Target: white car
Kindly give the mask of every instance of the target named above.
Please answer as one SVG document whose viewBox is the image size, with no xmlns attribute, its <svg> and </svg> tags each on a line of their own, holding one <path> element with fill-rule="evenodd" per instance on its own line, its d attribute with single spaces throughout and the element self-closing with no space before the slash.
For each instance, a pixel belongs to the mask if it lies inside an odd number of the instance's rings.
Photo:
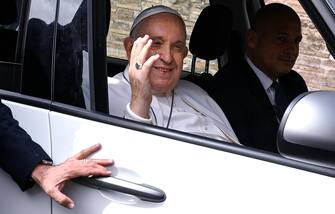
<svg viewBox="0 0 335 214">
<path fill-rule="evenodd" d="M 82 178 L 74 180 L 66 185 L 63 191 L 74 200 L 76 205 L 74 209 L 66 209 L 49 198 L 37 185 L 23 193 L 7 174 L 0 169 L 0 214 L 32 213 L 37 214 L 53 214 L 76 213 L 80 214 L 135 213 L 315 213 L 334 213 L 333 197 L 335 190 L 335 154 L 334 119 L 334 108 L 315 113 L 311 120 L 321 122 L 319 126 L 297 127 L 299 108 L 306 102 L 316 103 L 316 109 L 334 105 L 330 98 L 335 97 L 333 92 L 319 92 L 327 101 L 320 100 L 317 92 L 302 95 L 291 104 L 281 125 L 279 134 L 280 142 L 286 152 L 281 155 L 163 128 L 142 124 L 108 115 L 107 74 L 121 72 L 127 61 L 117 58 L 106 57 L 106 20 L 103 14 L 107 14 L 105 1 L 97 0 L 61 0 L 57 1 L 41 0 L 16 0 L 19 13 L 16 23 L 6 27 L 0 25 L 0 36 L 2 31 L 10 31 L 10 40 L 0 40 L 7 47 L 0 50 L 8 55 L 0 60 L 0 97 L 3 103 L 10 107 L 14 116 L 31 136 L 35 142 L 39 143 L 57 164 L 84 148 L 99 142 L 104 148 L 93 157 L 114 159 L 116 163 L 112 168 L 113 176 L 108 178 Z M 311 18 L 327 43 L 330 51 L 335 52 L 335 6 L 333 1 L 306 0 L 300 2 Z M 239 19 L 241 33 L 248 27 L 248 13 L 254 13 L 264 2 L 260 0 L 212 0 L 210 4 L 223 4 L 230 8 Z M 124 8 L 133 7 L 136 1 L 122 2 Z M 309 148 L 307 155 L 300 152 L 299 146 Z M 312 136 L 305 134 L 316 131 L 324 126 L 323 132 L 317 133 Z M 324 143 L 315 145 L 321 136 Z M 112 0 L 112 12 L 115 4 Z"/>
</svg>

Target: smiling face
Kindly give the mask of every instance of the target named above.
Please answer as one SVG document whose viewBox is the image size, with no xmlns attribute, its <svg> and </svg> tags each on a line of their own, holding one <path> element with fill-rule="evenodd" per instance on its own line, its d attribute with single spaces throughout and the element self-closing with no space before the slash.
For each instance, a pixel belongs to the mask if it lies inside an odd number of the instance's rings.
<svg viewBox="0 0 335 214">
<path fill-rule="evenodd" d="M 299 53 L 299 45 L 302 38 L 300 19 L 294 14 L 290 14 L 269 16 L 268 19 L 255 29 L 248 32 L 247 37 L 247 54 L 257 67 L 273 80 L 274 80 L 283 75 L 289 73 L 294 65 Z"/>
<path fill-rule="evenodd" d="M 152 92 L 155 95 L 163 95 L 171 92 L 175 87 L 179 80 L 181 73 L 184 59 L 187 53 L 186 40 L 186 33 L 185 26 L 181 19 L 175 15 L 168 13 L 160 13 L 147 18 L 135 28 L 132 36 L 134 40 L 140 36 L 143 37 L 146 33 L 153 41 L 149 51 L 148 58 L 153 55 L 158 54 L 161 56 L 153 65 L 150 76 Z M 126 51 L 130 53 L 131 49 Z"/>
</svg>

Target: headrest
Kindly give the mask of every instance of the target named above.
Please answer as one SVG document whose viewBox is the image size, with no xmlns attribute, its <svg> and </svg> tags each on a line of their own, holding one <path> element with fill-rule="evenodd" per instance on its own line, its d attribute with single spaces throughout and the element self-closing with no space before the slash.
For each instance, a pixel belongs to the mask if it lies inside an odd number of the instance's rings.
<svg viewBox="0 0 335 214">
<path fill-rule="evenodd" d="M 16 5 L 16 1 L 14 0 L 1 0 L 0 7 L 0 24 L 3 25 L 8 25 L 16 21 L 17 11 Z"/>
<path fill-rule="evenodd" d="M 222 55 L 223 55 L 228 45 L 230 34 L 232 29 L 233 19 L 231 11 L 226 7 L 222 5 L 211 5 L 203 9 L 196 22 L 191 35 L 190 39 L 189 48 L 191 53 L 197 57 L 206 60 L 211 60 L 216 59 Z"/>
</svg>

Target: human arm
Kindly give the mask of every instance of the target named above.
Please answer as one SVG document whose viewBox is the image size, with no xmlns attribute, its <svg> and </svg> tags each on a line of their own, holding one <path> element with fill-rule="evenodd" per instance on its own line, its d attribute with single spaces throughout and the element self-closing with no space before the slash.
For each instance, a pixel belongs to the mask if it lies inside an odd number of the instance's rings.
<svg viewBox="0 0 335 214">
<path fill-rule="evenodd" d="M 93 175 L 98 176 L 108 176 L 112 173 L 104 167 L 113 164 L 113 160 L 100 160 L 96 159 L 90 160 L 86 160 L 87 157 L 101 148 L 101 144 L 97 144 L 82 151 L 76 155 L 62 163 L 56 166 L 49 166 L 41 164 L 43 160 L 51 160 L 50 158 L 38 144 L 34 142 L 28 134 L 20 127 L 18 123 L 13 117 L 9 108 L 0 102 L 0 167 L 8 173 L 23 191 L 31 187 L 35 182 L 39 184 L 44 191 L 52 198 L 59 203 L 69 208 L 73 207 L 73 201 L 60 192 L 64 185 L 65 181 L 76 177 Z"/>
<path fill-rule="evenodd" d="M 85 159 L 89 156 L 101 148 L 101 144 L 97 144 L 83 150 L 77 154 L 58 165 L 54 166 L 50 166 L 41 164 L 37 165 L 33 171 L 31 176 L 35 182 L 39 184 L 39 185 L 50 197 L 63 206 L 69 208 L 74 208 L 74 203 L 72 199 L 62 193 L 61 191 L 67 181 L 73 178 L 85 176 L 110 176 L 112 172 L 105 168 L 105 167 L 113 164 L 113 160 L 103 159 Z"/>
<path fill-rule="evenodd" d="M 149 118 L 144 118 L 139 116 L 131 110 L 130 105 L 130 103 L 128 103 L 126 107 L 126 109 L 125 113 L 124 118 L 135 121 L 148 124 L 153 124 L 152 116 L 150 112 L 149 113 Z"/>
<path fill-rule="evenodd" d="M 8 173 L 23 191 L 31 187 L 34 183 L 31 178 L 31 174 L 36 165 L 43 160 L 51 160 L 49 156 L 44 151 L 41 146 L 32 141 L 31 137 L 20 127 L 18 123 L 13 117 L 11 112 L 9 108 L 0 102 L 0 167 Z"/>
<path fill-rule="evenodd" d="M 140 117 L 149 119 L 149 113 L 150 106 L 152 99 L 152 94 L 150 78 L 151 67 L 156 60 L 158 60 L 159 56 L 158 54 L 152 56 L 148 56 L 150 47 L 152 43 L 152 41 L 147 34 L 143 37 L 140 37 L 135 41 L 131 47 L 131 52 L 129 62 L 129 77 L 131 88 L 131 94 L 130 107 L 131 111 Z M 136 63 L 142 68 L 136 68 Z"/>
</svg>

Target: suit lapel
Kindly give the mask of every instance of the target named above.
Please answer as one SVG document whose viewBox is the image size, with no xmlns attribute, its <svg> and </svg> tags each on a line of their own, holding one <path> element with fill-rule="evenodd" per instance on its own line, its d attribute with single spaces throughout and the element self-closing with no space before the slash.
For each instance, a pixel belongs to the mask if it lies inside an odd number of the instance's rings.
<svg viewBox="0 0 335 214">
<path fill-rule="evenodd" d="M 263 105 L 272 108 L 272 105 L 260 81 L 257 76 L 252 69 L 247 63 L 246 61 L 245 61 L 241 70 L 244 72 L 244 77 L 245 75 L 247 87 L 249 91 L 256 100 Z"/>
</svg>

